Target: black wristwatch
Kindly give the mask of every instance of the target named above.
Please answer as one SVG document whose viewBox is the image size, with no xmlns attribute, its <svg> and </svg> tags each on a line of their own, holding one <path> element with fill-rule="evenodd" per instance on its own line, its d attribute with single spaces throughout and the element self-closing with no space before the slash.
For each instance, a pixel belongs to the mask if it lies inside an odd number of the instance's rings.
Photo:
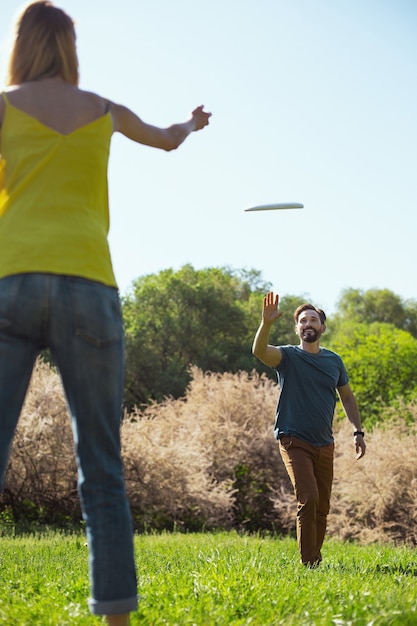
<svg viewBox="0 0 417 626">
<path fill-rule="evenodd" d="M 360 436 L 364 437 L 365 435 L 366 434 L 362 431 L 357 430 L 357 432 L 356 430 L 353 434 L 353 436 L 361 435 Z"/>
</svg>

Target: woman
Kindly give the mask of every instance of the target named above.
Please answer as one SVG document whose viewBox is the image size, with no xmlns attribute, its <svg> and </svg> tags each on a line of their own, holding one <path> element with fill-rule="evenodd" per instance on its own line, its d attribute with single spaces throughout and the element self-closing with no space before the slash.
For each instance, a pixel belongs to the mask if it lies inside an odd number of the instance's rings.
<svg viewBox="0 0 417 626">
<path fill-rule="evenodd" d="M 160 129 L 145 123 L 129 109 L 79 88 L 74 25 L 70 17 L 48 1 L 31 3 L 19 17 L 9 64 L 8 88 L 0 95 L 0 482 L 3 484 L 11 443 L 36 358 L 44 348 L 49 348 L 62 378 L 71 415 L 77 459 L 79 491 L 88 536 L 91 588 L 90 609 L 92 613 L 105 616 L 109 626 L 129 624 L 129 613 L 138 607 L 131 518 L 125 489 L 120 449 L 120 429 L 123 383 L 123 329 L 118 293 L 108 247 L 107 169 L 111 136 L 116 131 L 136 142 L 165 150 L 175 149 L 193 132 L 209 124 L 210 113 L 197 106 L 187 122 Z"/>
</svg>

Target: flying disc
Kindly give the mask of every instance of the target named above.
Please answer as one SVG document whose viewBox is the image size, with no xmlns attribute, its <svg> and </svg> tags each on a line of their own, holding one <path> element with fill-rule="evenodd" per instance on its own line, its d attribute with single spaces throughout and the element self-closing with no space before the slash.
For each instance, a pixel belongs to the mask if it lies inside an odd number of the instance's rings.
<svg viewBox="0 0 417 626">
<path fill-rule="evenodd" d="M 305 206 L 301 203 L 291 202 L 284 203 L 278 203 L 261 205 L 245 209 L 245 212 L 259 211 L 274 210 L 301 209 Z"/>
</svg>

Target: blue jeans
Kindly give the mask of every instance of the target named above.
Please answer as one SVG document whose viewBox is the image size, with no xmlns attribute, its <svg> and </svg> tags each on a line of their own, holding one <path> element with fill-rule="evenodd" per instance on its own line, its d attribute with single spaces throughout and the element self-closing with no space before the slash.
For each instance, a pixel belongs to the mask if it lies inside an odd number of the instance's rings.
<svg viewBox="0 0 417 626">
<path fill-rule="evenodd" d="M 71 415 L 78 471 L 78 488 L 87 532 L 91 588 L 90 611 L 95 614 L 120 614 L 137 609 L 137 585 L 134 558 L 132 522 L 125 487 L 120 448 L 120 427 L 122 411 L 124 344 L 123 326 L 117 289 L 81 278 L 40 273 L 26 273 L 0 279 L 0 488 L 3 484 L 11 444 L 36 359 L 42 349 L 49 348 L 61 375 Z"/>
</svg>

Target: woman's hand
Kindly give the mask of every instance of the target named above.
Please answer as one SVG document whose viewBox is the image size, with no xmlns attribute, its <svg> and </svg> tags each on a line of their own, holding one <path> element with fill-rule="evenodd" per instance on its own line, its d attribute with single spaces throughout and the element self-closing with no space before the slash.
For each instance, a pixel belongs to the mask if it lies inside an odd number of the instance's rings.
<svg viewBox="0 0 417 626">
<path fill-rule="evenodd" d="M 212 114 L 204 111 L 204 105 L 201 105 L 192 111 L 192 118 L 194 122 L 195 127 L 194 128 L 195 131 L 200 130 L 209 124 L 209 119 Z"/>
</svg>

